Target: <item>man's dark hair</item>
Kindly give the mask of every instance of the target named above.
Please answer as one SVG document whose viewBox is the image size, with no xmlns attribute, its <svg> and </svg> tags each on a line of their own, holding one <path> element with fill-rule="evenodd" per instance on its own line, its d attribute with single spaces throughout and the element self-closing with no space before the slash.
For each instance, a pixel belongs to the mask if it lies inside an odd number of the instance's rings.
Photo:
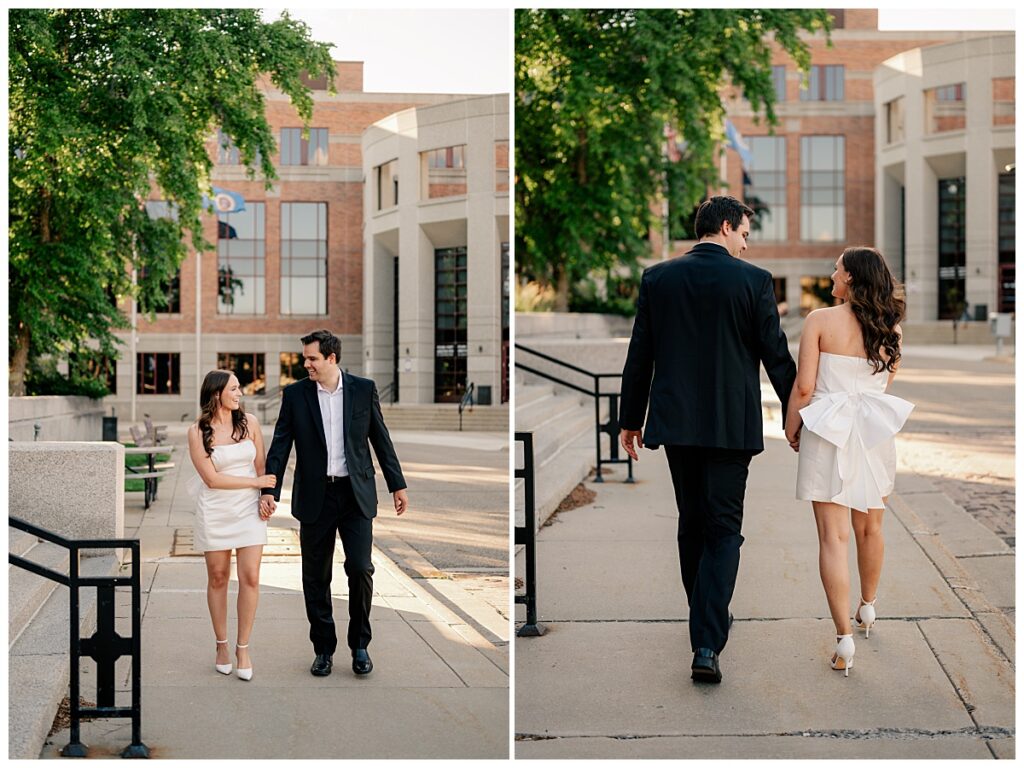
<svg viewBox="0 0 1024 768">
<path fill-rule="evenodd" d="M 306 345 L 317 342 L 319 346 L 319 350 L 325 359 L 333 353 L 336 359 L 336 362 L 340 362 L 341 342 L 339 338 L 334 335 L 327 329 L 315 331 L 301 338 L 301 344 Z"/>
<path fill-rule="evenodd" d="M 712 196 L 699 206 L 695 219 L 695 232 L 698 239 L 711 235 L 719 234 L 724 222 L 728 221 L 734 230 L 739 228 L 743 216 L 753 217 L 754 211 L 731 196 Z"/>
</svg>

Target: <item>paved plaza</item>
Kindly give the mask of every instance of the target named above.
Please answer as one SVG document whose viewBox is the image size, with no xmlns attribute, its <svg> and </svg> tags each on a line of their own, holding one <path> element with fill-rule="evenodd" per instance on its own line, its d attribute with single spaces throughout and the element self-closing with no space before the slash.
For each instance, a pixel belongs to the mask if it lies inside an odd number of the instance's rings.
<svg viewBox="0 0 1024 768">
<path fill-rule="evenodd" d="M 545 636 L 516 639 L 516 756 L 522 758 L 614 757 L 629 758 L 1012 758 L 1015 754 L 1013 484 L 1013 360 L 991 360 L 992 349 L 910 348 L 893 392 L 918 404 L 898 442 L 900 473 L 885 519 L 886 559 L 878 595 L 879 620 L 868 639 L 857 630 L 855 663 L 848 678 L 828 668 L 834 633 L 817 570 L 817 541 L 810 503 L 793 501 L 797 461 L 779 427 L 778 404 L 767 401 L 766 450 L 752 462 L 747 490 L 740 572 L 732 607 L 736 621 L 722 656 L 723 683 L 717 687 L 691 682 L 686 600 L 679 576 L 675 539 L 677 516 L 664 452 L 642 451 L 634 486 L 615 481 L 586 486 L 598 494 L 591 504 L 561 513 L 538 534 L 538 605 Z M 859 590 L 851 535 L 851 596 Z M 517 553 L 516 574 L 522 576 L 523 552 Z"/>
<path fill-rule="evenodd" d="M 214 645 L 205 596 L 206 575 L 203 560 L 185 548 L 193 521 L 192 501 L 185 489 L 185 475 L 191 471 L 182 427 L 170 427 L 176 468 L 160 485 L 158 501 L 144 512 L 140 494 L 127 494 L 125 536 L 141 538 L 143 563 L 143 706 L 142 735 L 156 758 L 505 758 L 508 754 L 508 628 L 502 632 L 493 607 L 467 589 L 445 591 L 431 588 L 430 580 L 410 577 L 407 570 L 375 546 L 371 652 L 375 669 L 367 678 L 355 678 L 348 665 L 343 629 L 347 622 L 347 589 L 340 541 L 336 549 L 333 586 L 334 614 L 342 641 L 331 677 L 315 678 L 308 671 L 313 658 L 302 596 L 296 520 L 288 513 L 292 470 L 286 475 L 282 501 L 270 522 L 270 542 L 261 567 L 261 596 L 251 643 L 255 675 L 250 683 L 217 674 L 213 669 Z M 409 486 L 410 518 L 423 527 L 423 543 L 432 537 L 430 520 L 443 504 L 430 496 L 447 490 L 449 515 L 461 511 L 471 521 L 480 508 L 493 509 L 495 495 L 507 500 L 507 477 L 499 486 L 496 467 L 507 466 L 507 453 L 488 455 L 485 466 L 474 466 L 469 455 L 454 456 L 443 433 L 434 448 L 396 433 L 395 442 Z M 114 757 L 131 741 L 128 721 L 107 720 L 83 723 L 82 741 L 90 747 L 90 757 Z M 390 497 L 378 473 L 379 514 L 376 526 L 383 541 L 398 541 L 383 522 L 396 519 Z M 469 549 L 476 558 L 493 560 L 497 540 L 482 533 Z M 118 593 L 119 631 L 129 634 L 129 593 Z M 55 757 L 69 738 L 66 729 L 51 736 L 42 756 Z M 129 660 L 120 660 L 118 679 L 119 700 L 128 696 Z M 237 585 L 233 573 L 229 596 L 229 636 L 234 639 Z M 96 691 L 91 663 L 83 676 L 83 696 Z M 476 486 L 467 479 L 473 474 L 487 478 Z M 497 527 L 491 522 L 483 525 L 485 533 Z M 469 483 L 474 493 L 459 493 Z M 459 535 L 471 540 L 466 527 Z"/>
</svg>

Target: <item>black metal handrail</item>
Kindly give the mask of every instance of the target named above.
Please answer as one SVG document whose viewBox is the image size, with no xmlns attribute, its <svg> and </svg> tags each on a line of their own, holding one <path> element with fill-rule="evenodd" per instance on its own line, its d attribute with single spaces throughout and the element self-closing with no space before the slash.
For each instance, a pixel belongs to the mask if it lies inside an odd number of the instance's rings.
<svg viewBox="0 0 1024 768">
<path fill-rule="evenodd" d="M 70 705 L 71 727 L 70 742 L 60 751 L 64 757 L 88 757 L 88 747 L 81 742 L 80 723 L 82 717 L 132 718 L 132 743 L 120 753 L 123 758 L 149 758 L 149 749 L 141 740 L 141 551 L 139 539 L 69 539 L 15 517 L 9 517 L 9 526 L 69 550 L 70 554 L 70 567 L 67 575 L 39 565 L 20 556 L 9 553 L 9 563 L 43 577 L 69 587 L 70 636 L 69 640 L 70 672 Z M 132 554 L 131 576 L 84 577 L 80 575 L 80 555 L 82 549 L 111 549 L 128 548 Z M 80 638 L 79 587 L 97 587 L 97 629 L 90 638 Z M 115 666 L 118 658 L 130 654 L 132 659 L 132 707 L 115 707 Z M 117 634 L 115 624 L 115 587 L 131 586 L 132 599 L 132 637 L 126 638 Z M 80 704 L 80 659 L 84 655 L 96 661 L 97 693 L 95 707 L 83 708 Z"/>
<path fill-rule="evenodd" d="M 471 408 L 473 404 L 473 398 L 475 390 L 475 383 L 471 382 L 468 386 L 460 401 L 458 410 L 459 416 L 459 431 L 463 431 L 463 412 L 467 407 Z"/>
<path fill-rule="evenodd" d="M 515 364 L 517 370 L 533 374 L 591 397 L 594 399 L 595 414 L 596 464 L 594 482 L 603 483 L 602 465 L 627 463 L 628 471 L 625 483 L 634 483 L 631 457 L 620 458 L 619 447 L 619 393 L 601 392 L 601 380 L 611 378 L 621 378 L 622 373 L 595 373 L 520 344 L 516 342 L 515 349 L 590 378 L 592 382 L 592 389 L 569 382 L 563 378 L 522 363 L 518 355 Z M 610 459 L 602 459 L 601 444 L 601 433 L 609 435 L 610 441 Z M 608 398 L 608 422 L 601 423 L 600 398 Z"/>
<path fill-rule="evenodd" d="M 515 596 L 515 602 L 526 605 L 527 623 L 517 631 L 517 637 L 542 636 L 546 630 L 537 620 L 536 561 L 535 502 L 535 489 L 533 439 L 533 432 L 515 432 L 515 440 L 524 444 L 524 467 L 515 469 L 515 478 L 524 480 L 525 526 L 515 528 L 515 545 L 525 545 L 526 570 L 525 575 L 525 594 Z"/>
<path fill-rule="evenodd" d="M 380 390 L 378 397 L 380 402 L 387 402 L 390 404 L 394 404 L 397 391 L 397 384 L 395 381 L 391 381 Z"/>
</svg>

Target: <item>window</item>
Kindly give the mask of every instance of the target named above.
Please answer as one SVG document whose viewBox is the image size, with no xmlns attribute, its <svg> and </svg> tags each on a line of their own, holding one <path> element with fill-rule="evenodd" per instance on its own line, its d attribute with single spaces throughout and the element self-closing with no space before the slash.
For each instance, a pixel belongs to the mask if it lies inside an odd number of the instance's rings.
<svg viewBox="0 0 1024 768">
<path fill-rule="evenodd" d="M 83 377 L 104 383 L 107 389 L 107 395 L 117 395 L 117 362 L 115 358 L 103 355 L 94 350 L 83 352 L 71 351 L 68 356 L 69 374 L 76 373 Z"/>
<path fill-rule="evenodd" d="M 159 313 L 179 314 L 181 310 L 180 305 L 180 267 L 174 276 L 162 284 L 161 291 L 167 298 L 166 304 L 155 309 Z M 178 221 L 178 208 L 164 200 L 147 200 L 145 205 L 149 218 L 154 220 L 165 219 L 172 221 Z M 145 279 L 146 271 L 143 267 L 139 274 L 139 280 Z"/>
<path fill-rule="evenodd" d="M 181 310 L 180 299 L 180 267 L 171 278 L 161 284 L 161 291 L 166 297 L 166 304 L 155 308 L 155 311 L 160 314 L 180 314 Z M 139 280 L 142 281 L 146 275 L 146 270 L 143 266 L 139 273 Z"/>
<path fill-rule="evenodd" d="M 786 69 L 785 65 L 772 65 L 772 79 L 775 91 L 775 97 L 777 102 L 782 102 L 786 101 Z"/>
<path fill-rule="evenodd" d="M 180 394 L 180 353 L 137 353 L 137 372 L 136 393 L 141 395 L 156 394 Z"/>
<path fill-rule="evenodd" d="M 1015 77 L 993 78 L 992 82 L 993 90 L 993 125 L 1015 125 Z"/>
<path fill-rule="evenodd" d="M 281 203 L 281 314 L 327 315 L 327 203 Z"/>
<path fill-rule="evenodd" d="M 845 26 L 845 9 L 828 9 L 827 12 L 832 17 L 833 29 L 843 29 Z"/>
<path fill-rule="evenodd" d="M 886 144 L 892 144 L 904 141 L 904 97 L 900 97 L 885 104 L 886 124 Z"/>
<path fill-rule="evenodd" d="M 435 402 L 459 402 L 466 389 L 467 367 L 467 248 L 463 247 L 435 249 Z"/>
<path fill-rule="evenodd" d="M 495 192 L 505 192 L 509 191 L 509 141 L 495 141 L 495 159 L 496 179 Z"/>
<path fill-rule="evenodd" d="M 505 403 L 509 401 L 510 388 L 509 383 L 510 310 L 510 254 L 508 242 L 501 242 L 502 312 L 502 385 L 501 402 Z"/>
<path fill-rule="evenodd" d="M 998 210 L 998 249 L 999 271 L 998 312 L 1015 312 L 1015 171 L 999 175 Z"/>
<path fill-rule="evenodd" d="M 938 297 L 939 313 L 938 319 L 955 319 L 960 317 L 965 310 L 966 250 L 966 197 L 964 177 L 939 180 L 939 293 Z"/>
<path fill-rule="evenodd" d="M 307 378 L 307 373 L 304 367 L 302 356 L 298 353 L 280 353 L 280 385 L 282 388 L 301 379 Z"/>
<path fill-rule="evenodd" d="M 805 316 L 814 310 L 822 307 L 833 306 L 837 300 L 831 295 L 832 285 L 831 277 L 825 276 L 805 276 L 800 279 L 801 288 L 800 309 L 801 316 Z"/>
<path fill-rule="evenodd" d="M 221 130 L 218 130 L 217 145 L 218 150 L 217 161 L 217 165 L 238 165 L 240 162 L 239 151 L 231 138 Z"/>
<path fill-rule="evenodd" d="M 801 183 L 800 240 L 812 242 L 835 242 L 845 240 L 845 136 L 802 136 L 801 141 Z"/>
<path fill-rule="evenodd" d="M 964 84 L 960 83 L 926 90 L 924 94 L 925 108 L 925 133 L 932 134 L 953 131 L 965 130 L 966 125 L 966 112 L 965 89 Z"/>
<path fill-rule="evenodd" d="M 800 89 L 800 101 L 844 101 L 844 65 L 828 65 L 826 66 L 812 66 L 810 70 L 808 86 Z"/>
<path fill-rule="evenodd" d="M 218 314 L 261 315 L 265 313 L 266 260 L 265 255 L 265 203 L 245 201 L 246 210 L 236 213 L 218 214 Z"/>
<path fill-rule="evenodd" d="M 458 145 L 428 151 L 421 153 L 423 187 L 421 191 L 421 199 L 431 199 L 463 195 L 467 193 L 465 158 L 465 145 Z"/>
<path fill-rule="evenodd" d="M 377 211 L 384 210 L 398 205 L 399 196 L 398 161 L 396 159 L 376 167 L 377 197 Z"/>
<path fill-rule="evenodd" d="M 217 368 L 233 372 L 239 381 L 243 394 L 248 395 L 264 394 L 266 390 L 265 355 L 261 353 L 217 353 Z"/>
<path fill-rule="evenodd" d="M 309 139 L 302 138 L 302 128 L 283 128 L 281 132 L 281 166 L 311 165 L 318 166 L 328 164 L 328 128 L 309 128 Z"/>
<path fill-rule="evenodd" d="M 786 172 L 786 138 L 779 136 L 753 136 L 747 138 L 751 152 L 751 163 L 748 174 L 745 174 L 744 202 L 756 212 L 750 236 L 751 241 L 782 241 L 787 239 Z"/>
</svg>

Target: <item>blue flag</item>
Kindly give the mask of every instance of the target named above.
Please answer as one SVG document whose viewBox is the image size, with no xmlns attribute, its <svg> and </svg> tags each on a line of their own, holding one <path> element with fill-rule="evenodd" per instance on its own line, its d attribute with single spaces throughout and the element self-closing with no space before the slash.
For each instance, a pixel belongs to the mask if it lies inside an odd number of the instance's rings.
<svg viewBox="0 0 1024 768">
<path fill-rule="evenodd" d="M 238 193 L 214 186 L 212 187 L 213 199 L 203 194 L 203 207 L 207 209 L 212 209 L 216 213 L 237 213 L 245 210 L 244 197 Z"/>
<path fill-rule="evenodd" d="M 752 157 L 751 151 L 748 145 L 744 142 L 742 137 L 739 132 L 731 121 L 726 119 L 725 125 L 727 140 L 727 146 L 735 150 L 740 156 L 743 169 L 746 170 L 750 168 Z"/>
</svg>

